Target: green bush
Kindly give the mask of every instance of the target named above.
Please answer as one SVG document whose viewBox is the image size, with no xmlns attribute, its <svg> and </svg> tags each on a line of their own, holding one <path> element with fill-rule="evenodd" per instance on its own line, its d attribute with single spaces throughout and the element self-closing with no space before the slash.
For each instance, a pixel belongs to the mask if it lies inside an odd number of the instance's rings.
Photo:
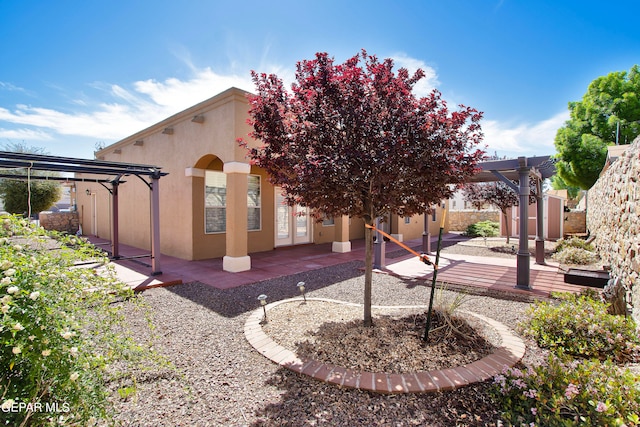
<svg viewBox="0 0 640 427">
<path fill-rule="evenodd" d="M 541 347 L 583 358 L 610 359 L 619 362 L 624 362 L 636 359 L 640 351 L 640 340 L 635 322 L 630 318 L 607 314 L 608 303 L 595 299 L 588 295 L 572 295 L 566 297 L 558 303 L 538 302 L 528 309 L 529 319 L 519 325 L 520 330 L 527 336 L 533 339 Z"/>
<path fill-rule="evenodd" d="M 640 393 L 639 378 L 628 370 L 622 370 L 609 361 L 602 362 L 595 360 L 570 361 L 551 353 L 543 365 L 523 370 L 516 368 L 510 368 L 494 378 L 492 393 L 502 412 L 502 418 L 515 426 L 636 426 L 640 425 Z"/>
<path fill-rule="evenodd" d="M 555 253 L 560 252 L 567 248 L 576 248 L 585 250 L 591 252 L 595 251 L 593 245 L 580 238 L 576 237 L 574 237 L 567 239 L 558 239 L 555 249 Z"/>
<path fill-rule="evenodd" d="M 499 223 L 491 221 L 482 221 L 477 223 L 469 225 L 465 231 L 465 235 L 472 237 L 495 237 L 499 235 Z"/>
<path fill-rule="evenodd" d="M 157 360 L 151 351 L 136 344 L 127 332 L 122 311 L 123 304 L 135 304 L 137 299 L 128 299 L 132 294 L 131 289 L 117 280 L 114 269 L 106 268 L 99 272 L 90 268 L 77 268 L 76 262 L 94 260 L 99 264 L 107 261 L 100 252 L 80 238 L 49 233 L 25 220 L 12 216 L 1 216 L 0 222 L 0 402 L 3 425 L 27 425 L 34 426 L 63 424 L 82 426 L 94 424 L 97 419 L 108 419 L 111 415 L 106 384 L 115 374 L 110 367 L 114 364 L 139 367 Z"/>
</svg>

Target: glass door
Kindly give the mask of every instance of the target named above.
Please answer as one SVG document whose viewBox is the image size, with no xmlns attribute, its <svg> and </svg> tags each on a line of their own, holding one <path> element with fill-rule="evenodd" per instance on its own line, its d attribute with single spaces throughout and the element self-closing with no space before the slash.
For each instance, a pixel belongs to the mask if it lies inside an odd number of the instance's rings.
<svg viewBox="0 0 640 427">
<path fill-rule="evenodd" d="M 275 216 L 275 246 L 284 246 L 289 245 L 302 244 L 311 242 L 311 222 L 308 208 L 296 205 L 292 206 L 287 205 L 284 196 L 282 196 L 280 188 L 276 188 L 275 195 L 275 207 L 276 211 Z"/>
</svg>

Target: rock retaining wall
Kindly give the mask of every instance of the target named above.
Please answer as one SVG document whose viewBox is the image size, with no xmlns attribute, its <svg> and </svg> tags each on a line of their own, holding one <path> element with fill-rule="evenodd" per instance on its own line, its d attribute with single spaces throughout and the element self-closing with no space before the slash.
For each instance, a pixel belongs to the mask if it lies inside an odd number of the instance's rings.
<svg viewBox="0 0 640 427">
<path fill-rule="evenodd" d="M 46 211 L 39 214 L 40 225 L 47 230 L 51 230 L 63 232 L 70 234 L 76 234 L 79 229 L 79 217 L 77 212 L 48 212 Z"/>
<path fill-rule="evenodd" d="M 489 221 L 500 222 L 500 211 L 448 211 L 449 227 L 449 231 L 466 231 L 468 226 L 481 221 Z"/>
<path fill-rule="evenodd" d="M 611 276 L 618 278 L 626 293 L 626 298 L 636 323 L 640 321 L 640 136 L 601 176 L 596 183 L 589 191 L 587 213 L 587 228 L 595 238 L 594 242 L 598 253 L 606 265 L 611 265 Z"/>
</svg>

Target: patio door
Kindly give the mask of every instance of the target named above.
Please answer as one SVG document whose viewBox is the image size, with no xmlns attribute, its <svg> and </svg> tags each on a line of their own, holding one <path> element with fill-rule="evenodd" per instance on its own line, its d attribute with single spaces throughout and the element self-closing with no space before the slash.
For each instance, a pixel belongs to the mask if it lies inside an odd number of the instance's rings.
<svg viewBox="0 0 640 427">
<path fill-rule="evenodd" d="M 275 214 L 275 247 L 282 246 L 311 243 L 311 220 L 308 208 L 296 205 L 292 206 L 287 205 L 284 197 L 282 196 L 280 188 L 276 187 Z"/>
</svg>

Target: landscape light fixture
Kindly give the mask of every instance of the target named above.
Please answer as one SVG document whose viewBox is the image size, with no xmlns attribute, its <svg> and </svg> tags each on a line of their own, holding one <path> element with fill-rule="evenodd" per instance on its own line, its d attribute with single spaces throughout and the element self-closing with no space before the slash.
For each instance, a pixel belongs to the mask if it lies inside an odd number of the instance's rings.
<svg viewBox="0 0 640 427">
<path fill-rule="evenodd" d="M 267 301 L 266 303 L 267 295 L 264 294 L 260 294 L 257 299 L 259 300 L 264 312 L 264 322 L 267 322 L 266 307 Z"/>
<path fill-rule="evenodd" d="M 297 286 L 303 297 L 305 303 L 306 303 L 305 286 L 305 282 L 301 282 L 303 281 L 297 283 Z"/>
</svg>

